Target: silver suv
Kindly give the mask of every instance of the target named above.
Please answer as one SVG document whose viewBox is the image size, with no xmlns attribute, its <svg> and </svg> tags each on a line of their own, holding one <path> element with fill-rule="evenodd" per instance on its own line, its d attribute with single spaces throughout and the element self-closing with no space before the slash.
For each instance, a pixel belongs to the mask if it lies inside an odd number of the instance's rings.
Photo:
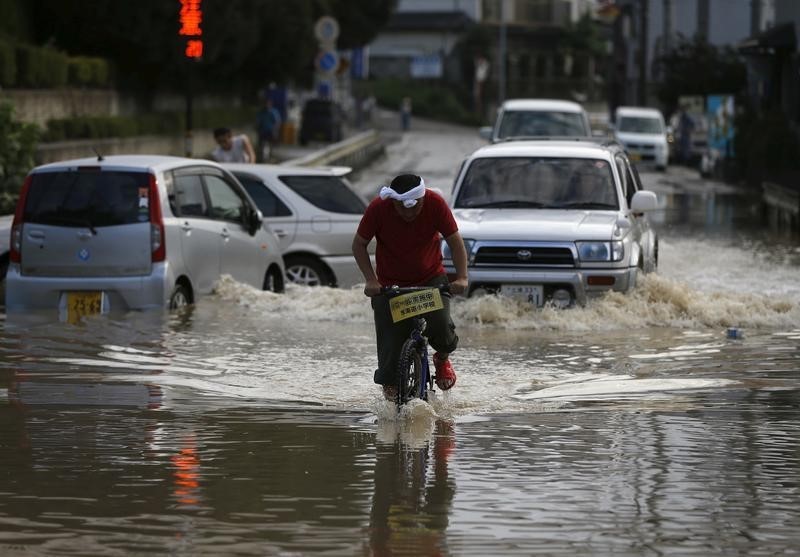
<svg viewBox="0 0 800 557">
<path fill-rule="evenodd" d="M 110 156 L 53 163 L 35 168 L 25 180 L 12 225 L 6 301 L 7 310 L 42 309 L 58 310 L 62 319 L 73 322 L 88 314 L 168 306 L 172 309 L 195 301 L 199 296 L 210 292 L 222 273 L 230 275 L 236 280 L 265 290 L 282 291 L 284 283 L 284 269 L 276 236 L 262 224 L 262 215 L 239 182 L 217 163 L 176 157 L 154 156 Z"/>
<path fill-rule="evenodd" d="M 634 287 L 639 274 L 656 271 L 658 256 L 658 237 L 650 225 L 647 213 L 658 208 L 655 193 L 643 190 L 638 174 L 620 145 L 613 143 L 604 144 L 575 139 L 556 141 L 514 141 L 487 146 L 477 150 L 465 161 L 457 178 L 452 197 L 453 211 L 468 250 L 469 262 L 470 294 L 497 293 L 524 300 L 538 307 L 549 301 L 559 307 L 585 303 L 587 299 L 611 290 L 625 292 Z M 450 255 L 443 242 L 445 265 L 449 272 L 455 272 Z"/>
</svg>

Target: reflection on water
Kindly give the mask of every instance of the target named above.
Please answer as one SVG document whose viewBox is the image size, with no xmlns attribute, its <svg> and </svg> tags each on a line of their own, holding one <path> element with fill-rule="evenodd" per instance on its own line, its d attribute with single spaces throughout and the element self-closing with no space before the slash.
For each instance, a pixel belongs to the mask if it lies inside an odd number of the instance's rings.
<svg viewBox="0 0 800 557">
<path fill-rule="evenodd" d="M 791 553 L 800 544 L 800 390 L 796 381 L 800 362 L 800 252 L 793 244 L 714 236 L 686 236 L 667 228 L 661 237 L 660 273 L 643 278 L 630 295 L 613 294 L 571 311 L 537 310 L 497 297 L 455 301 L 454 312 L 462 345 L 452 357 L 460 378 L 455 389 L 397 411 L 370 381 L 376 360 L 371 310 L 360 290 L 289 288 L 285 296 L 258 291 L 226 279 L 199 305 L 170 315 L 154 312 L 94 318 L 72 327 L 43 314 L 8 317 L 0 328 L 0 555 L 232 554 L 243 555 L 631 555 L 771 555 Z M 712 229 L 737 219 L 715 209 L 704 217 Z M 739 326 L 743 338 L 726 339 L 727 326 Z"/>
</svg>

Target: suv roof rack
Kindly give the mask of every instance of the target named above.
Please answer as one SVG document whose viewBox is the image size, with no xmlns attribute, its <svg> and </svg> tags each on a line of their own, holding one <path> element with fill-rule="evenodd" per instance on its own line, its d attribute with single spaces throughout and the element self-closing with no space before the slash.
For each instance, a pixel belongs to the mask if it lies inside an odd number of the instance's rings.
<svg viewBox="0 0 800 557">
<path fill-rule="evenodd" d="M 495 144 L 519 141 L 572 141 L 584 143 L 591 143 L 607 147 L 615 147 L 624 148 L 615 138 L 604 136 L 517 136 L 509 136 L 498 139 L 494 142 Z"/>
</svg>

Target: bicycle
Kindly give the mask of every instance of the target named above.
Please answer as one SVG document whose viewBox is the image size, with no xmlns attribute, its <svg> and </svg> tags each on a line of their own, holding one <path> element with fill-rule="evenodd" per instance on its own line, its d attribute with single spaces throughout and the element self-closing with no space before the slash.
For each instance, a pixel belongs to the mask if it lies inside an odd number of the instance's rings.
<svg viewBox="0 0 800 557">
<path fill-rule="evenodd" d="M 394 323 L 410 318 L 414 320 L 412 329 L 409 336 L 402 345 L 397 367 L 398 385 L 396 401 L 399 407 L 416 398 L 427 402 L 429 394 L 434 392 L 434 379 L 431 373 L 428 355 L 428 340 L 424 333 L 427 323 L 423 315 L 443 308 L 442 294 L 449 294 L 449 284 L 439 286 L 413 287 L 383 287 L 380 292 L 388 297 Z"/>
</svg>

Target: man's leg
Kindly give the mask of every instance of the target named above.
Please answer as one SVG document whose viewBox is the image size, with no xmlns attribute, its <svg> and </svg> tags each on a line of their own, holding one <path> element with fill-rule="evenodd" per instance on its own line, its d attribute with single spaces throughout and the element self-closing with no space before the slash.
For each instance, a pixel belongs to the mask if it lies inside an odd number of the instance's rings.
<svg viewBox="0 0 800 557">
<path fill-rule="evenodd" d="M 443 390 L 447 390 L 455 384 L 456 378 L 452 365 L 449 361 L 449 356 L 457 347 L 459 339 L 455 332 L 455 326 L 450 315 L 450 306 L 451 298 L 449 294 L 442 294 L 444 308 L 440 310 L 426 314 L 427 327 L 425 332 L 430 344 L 436 352 L 433 357 L 433 361 L 436 371 L 436 383 Z M 447 277 L 438 277 L 428 284 L 434 286 L 448 283 Z"/>
</svg>

